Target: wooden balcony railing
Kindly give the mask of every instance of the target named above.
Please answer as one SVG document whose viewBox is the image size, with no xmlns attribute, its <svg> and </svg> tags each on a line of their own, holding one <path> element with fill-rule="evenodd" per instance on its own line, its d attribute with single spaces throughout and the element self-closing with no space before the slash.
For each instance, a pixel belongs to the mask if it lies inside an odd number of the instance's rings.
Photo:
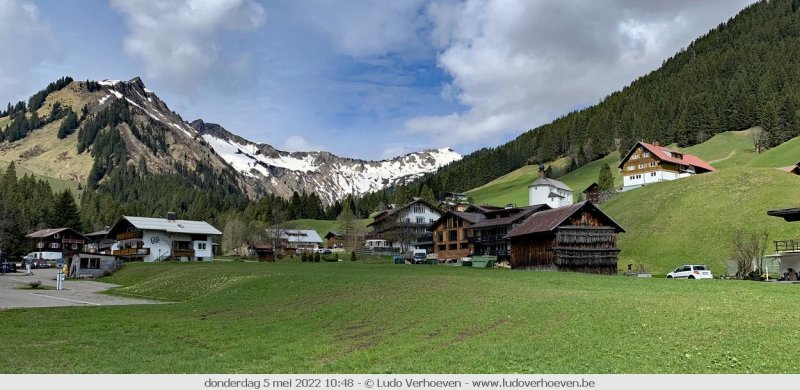
<svg viewBox="0 0 800 390">
<path fill-rule="evenodd" d="M 117 234 L 116 236 L 116 240 L 119 241 L 134 239 L 140 239 L 144 236 L 143 235 L 142 231 L 135 231 L 131 232 L 122 232 Z"/>
<path fill-rule="evenodd" d="M 784 240 L 780 241 L 775 241 L 776 252 L 783 252 L 800 251 L 800 240 Z"/>
<path fill-rule="evenodd" d="M 116 256 L 145 256 L 150 254 L 150 248 L 125 248 L 123 249 L 115 250 L 111 253 Z"/>
<path fill-rule="evenodd" d="M 188 257 L 190 258 L 195 256 L 195 251 L 191 249 L 172 249 L 171 257 L 175 258 Z"/>
</svg>

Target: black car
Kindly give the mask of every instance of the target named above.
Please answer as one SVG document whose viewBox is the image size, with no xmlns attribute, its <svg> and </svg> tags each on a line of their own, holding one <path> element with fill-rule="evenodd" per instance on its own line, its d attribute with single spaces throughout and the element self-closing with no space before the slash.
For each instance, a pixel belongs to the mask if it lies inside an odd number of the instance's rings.
<svg viewBox="0 0 800 390">
<path fill-rule="evenodd" d="M 0 264 L 0 272 L 5 273 L 7 273 L 16 272 L 17 270 L 16 264 L 13 262 L 3 262 L 1 263 Z"/>
</svg>

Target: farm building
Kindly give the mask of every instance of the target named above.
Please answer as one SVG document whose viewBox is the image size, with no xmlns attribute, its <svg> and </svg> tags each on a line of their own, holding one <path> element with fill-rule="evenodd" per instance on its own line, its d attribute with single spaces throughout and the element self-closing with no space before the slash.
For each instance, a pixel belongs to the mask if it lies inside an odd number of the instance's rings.
<svg viewBox="0 0 800 390">
<path fill-rule="evenodd" d="M 618 167 L 622 171 L 623 179 L 623 191 L 640 187 L 647 184 L 670 180 L 674 180 L 698 174 L 715 171 L 713 167 L 698 157 L 663 147 L 657 143 L 653 144 L 638 141 L 622 159 Z"/>
<path fill-rule="evenodd" d="M 516 207 L 512 205 L 502 208 L 486 210 L 482 213 L 485 218 L 468 228 L 473 231 L 470 237 L 474 247 L 473 252 L 477 255 L 497 256 L 498 260 L 510 260 L 510 242 L 505 236 L 515 227 L 529 216 L 535 212 L 545 210 L 551 208 L 543 204 L 534 206 L 520 207 Z"/>
<path fill-rule="evenodd" d="M 71 277 L 99 277 L 117 270 L 122 267 L 123 263 L 122 259 L 112 255 L 108 255 L 93 253 L 80 253 L 72 256 L 69 266 L 68 275 Z"/>
<path fill-rule="evenodd" d="M 621 226 L 590 202 L 581 202 L 572 205 L 536 212 L 516 227 L 506 236 L 511 242 L 511 264 L 513 268 L 583 272 L 601 274 L 616 274 L 619 250 L 616 244 L 616 234 L 625 231 Z"/>
<path fill-rule="evenodd" d="M 600 193 L 601 193 L 599 185 L 597 183 L 593 183 L 587 187 L 583 192 L 586 200 L 595 204 L 600 204 Z"/>
<path fill-rule="evenodd" d="M 337 248 L 342 247 L 343 243 L 342 242 L 344 238 L 343 234 L 334 231 L 330 231 L 323 237 L 326 241 L 327 248 Z"/>
<path fill-rule="evenodd" d="M 538 173 L 538 177 L 529 187 L 529 206 L 545 204 L 552 208 L 556 208 L 573 204 L 573 192 L 571 188 L 563 182 L 553 179 L 547 177 L 544 165 L 540 165 Z"/>
<path fill-rule="evenodd" d="M 792 239 L 786 240 L 778 240 L 774 241 L 776 253 L 765 257 L 778 259 L 780 262 L 780 273 L 786 278 L 793 281 L 800 280 L 800 240 Z M 800 221 L 800 208 L 789 208 L 785 209 L 771 210 L 767 212 L 767 215 L 782 218 L 787 222 L 795 222 Z"/>
</svg>

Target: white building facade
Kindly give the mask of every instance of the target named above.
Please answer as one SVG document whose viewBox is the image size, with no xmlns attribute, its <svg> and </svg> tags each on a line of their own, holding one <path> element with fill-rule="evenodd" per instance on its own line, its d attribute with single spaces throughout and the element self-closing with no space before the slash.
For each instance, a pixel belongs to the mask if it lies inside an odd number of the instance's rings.
<svg viewBox="0 0 800 390">
<path fill-rule="evenodd" d="M 148 218 L 123 216 L 112 228 L 107 235 L 115 240 L 112 249 L 112 254 L 128 261 L 137 261 L 152 262 L 170 259 L 182 261 L 213 261 L 213 238 L 222 234 L 221 232 L 206 222 L 200 221 L 178 220 L 171 216 L 164 218 Z"/>
<path fill-rule="evenodd" d="M 573 192 L 571 188 L 564 183 L 560 181 L 546 177 L 544 167 L 540 165 L 539 172 L 539 177 L 529 187 L 529 206 L 545 204 L 552 208 L 556 208 L 573 204 Z"/>
</svg>

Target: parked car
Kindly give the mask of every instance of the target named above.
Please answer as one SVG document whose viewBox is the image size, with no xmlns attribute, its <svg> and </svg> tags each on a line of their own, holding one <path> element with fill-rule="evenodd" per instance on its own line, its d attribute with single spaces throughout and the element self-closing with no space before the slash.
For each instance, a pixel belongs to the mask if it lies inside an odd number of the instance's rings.
<svg viewBox="0 0 800 390">
<path fill-rule="evenodd" d="M 5 273 L 7 273 L 16 272 L 17 270 L 16 264 L 13 262 L 3 262 L 1 263 L 0 264 L 0 272 Z"/>
<path fill-rule="evenodd" d="M 712 279 L 713 275 L 708 267 L 704 265 L 684 265 L 677 268 L 673 271 L 667 274 L 666 278 L 674 278 L 697 279 Z"/>
</svg>

